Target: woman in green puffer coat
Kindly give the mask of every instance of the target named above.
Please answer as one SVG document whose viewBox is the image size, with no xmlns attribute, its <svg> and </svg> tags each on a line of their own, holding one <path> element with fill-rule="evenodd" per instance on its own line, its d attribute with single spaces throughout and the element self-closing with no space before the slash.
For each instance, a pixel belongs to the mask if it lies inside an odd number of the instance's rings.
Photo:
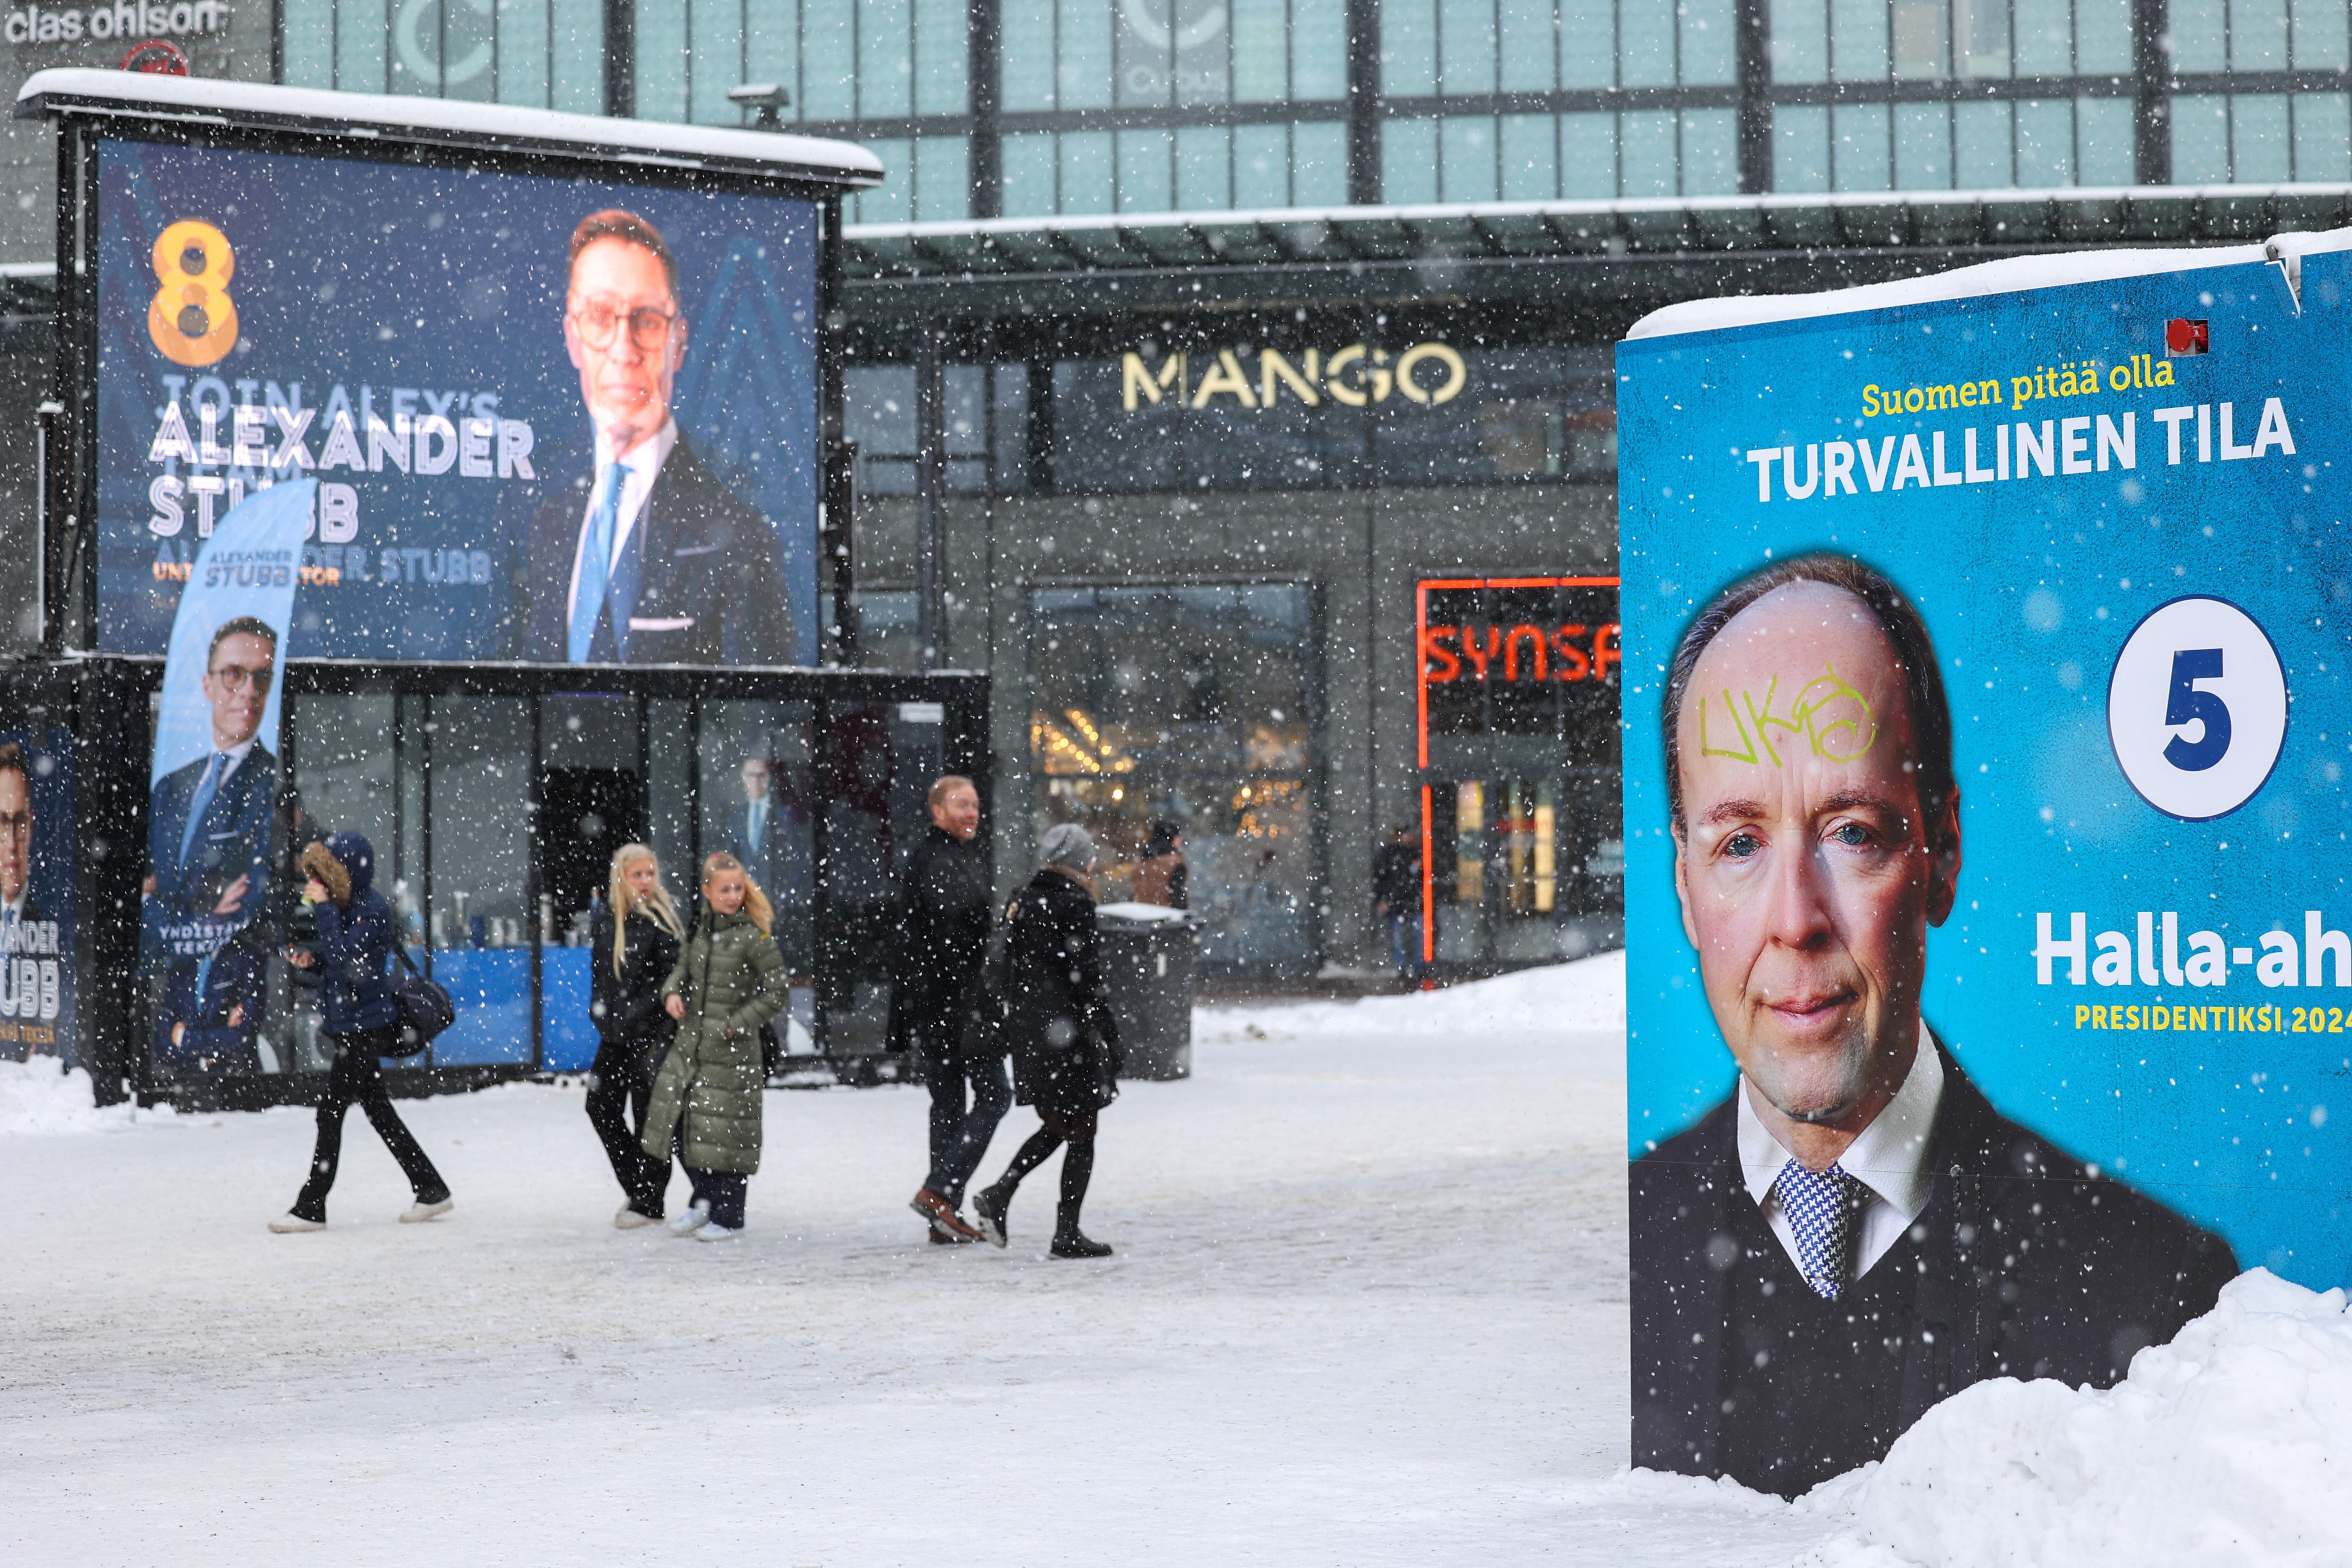
<svg viewBox="0 0 2352 1568">
<path fill-rule="evenodd" d="M 714 1241 L 732 1238 L 742 1230 L 747 1180 L 760 1166 L 764 1079 L 760 1026 L 785 1007 L 790 994 L 782 956 L 772 936 L 772 907 L 737 859 L 722 852 L 704 860 L 700 915 L 663 988 L 665 1008 L 680 1026 L 658 1070 L 644 1123 L 643 1146 L 649 1158 L 666 1159 L 674 1147 L 692 1185 L 692 1205 L 670 1227 L 674 1234 Z"/>
</svg>

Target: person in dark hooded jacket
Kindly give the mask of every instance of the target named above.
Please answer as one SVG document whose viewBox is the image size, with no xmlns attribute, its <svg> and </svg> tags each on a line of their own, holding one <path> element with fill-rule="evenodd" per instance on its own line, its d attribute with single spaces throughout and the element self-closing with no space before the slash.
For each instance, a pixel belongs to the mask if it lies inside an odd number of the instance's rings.
<svg viewBox="0 0 2352 1568">
<path fill-rule="evenodd" d="M 1108 1257 L 1112 1248 L 1082 1235 L 1079 1216 L 1093 1169 L 1097 1113 L 1116 1097 L 1120 1058 L 1117 1028 L 1103 980 L 1092 876 L 1097 855 L 1090 836 L 1074 823 L 1050 828 L 1042 844 L 1043 867 L 1008 907 L 1005 959 L 1006 1027 L 1013 1048 L 1017 1098 L 1036 1109 L 1043 1125 L 1022 1147 L 999 1180 L 972 1199 L 982 1233 L 998 1247 L 1007 1245 L 1006 1212 L 1022 1179 L 1066 1144 L 1056 1224 L 1049 1251 L 1059 1259 Z"/>
<path fill-rule="evenodd" d="M 412 1184 L 415 1201 L 399 1217 L 404 1224 L 434 1219 L 453 1207 L 449 1189 L 394 1110 L 380 1071 L 380 1058 L 395 1047 L 402 1016 L 387 973 L 397 935 L 396 919 L 384 899 L 373 889 L 373 853 L 368 839 L 347 831 L 305 847 L 299 863 L 308 879 L 302 897 L 315 915 L 319 936 L 314 949 L 288 951 L 289 961 L 319 972 L 322 1032 L 336 1052 L 317 1112 L 317 1142 L 310 1174 L 289 1213 L 270 1222 L 270 1230 L 284 1233 L 324 1229 L 326 1199 L 337 1175 L 344 1116 L 353 1102 L 360 1105 Z"/>
</svg>

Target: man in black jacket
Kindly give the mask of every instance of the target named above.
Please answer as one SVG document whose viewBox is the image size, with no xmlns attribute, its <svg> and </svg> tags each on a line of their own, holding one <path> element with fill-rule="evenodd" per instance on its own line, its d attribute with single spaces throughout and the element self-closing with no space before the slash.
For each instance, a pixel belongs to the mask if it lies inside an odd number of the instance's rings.
<svg viewBox="0 0 2352 1568">
<path fill-rule="evenodd" d="M 966 1185 L 1013 1100 L 1001 1045 L 981 1018 L 992 923 L 992 898 L 987 847 L 980 837 L 980 804 L 975 785 L 962 775 L 944 775 L 933 783 L 927 798 L 933 825 L 906 861 L 892 1013 L 897 1028 L 909 1037 L 930 1089 L 929 1173 L 909 1206 L 929 1222 L 935 1243 L 969 1242 L 981 1235 L 959 1213 Z"/>
<path fill-rule="evenodd" d="M 1995 1110 L 1920 1016 L 1927 932 L 1952 910 L 1962 858 L 1949 711 L 1925 623 L 1885 576 L 1848 558 L 1815 555 L 1781 563 L 1727 589 L 1693 621 L 1670 667 L 1664 719 L 1677 891 L 1709 1005 L 1741 1072 L 1731 1099 L 1633 1163 L 1631 1173 L 1633 1462 L 1792 1495 L 1882 1455 L 1927 1408 L 1967 1385 L 1997 1375 L 2111 1385 L 2143 1345 L 2164 1342 L 2210 1306 L 2237 1267 L 2227 1244 L 2141 1194 L 2103 1177 Z"/>
</svg>

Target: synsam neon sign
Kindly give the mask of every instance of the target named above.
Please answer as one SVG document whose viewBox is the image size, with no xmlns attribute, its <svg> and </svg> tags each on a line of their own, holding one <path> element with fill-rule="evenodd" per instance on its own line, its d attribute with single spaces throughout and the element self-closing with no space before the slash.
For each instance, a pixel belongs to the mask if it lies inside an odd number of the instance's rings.
<svg viewBox="0 0 2352 1568">
<path fill-rule="evenodd" d="M 1396 354 L 1359 342 L 1325 355 L 1311 347 L 1297 361 L 1272 348 L 1258 351 L 1255 386 L 1241 360 L 1242 351 L 1225 348 L 1202 359 L 1200 379 L 1193 381 L 1193 357 L 1185 353 L 1168 353 L 1154 366 L 1135 351 L 1122 354 L 1122 407 L 1130 413 L 1171 397 L 1175 407 L 1207 408 L 1213 397 L 1229 396 L 1243 409 L 1269 409 L 1285 395 L 1309 407 L 1319 406 L 1327 397 L 1335 404 L 1358 408 L 1384 402 L 1395 394 L 1414 404 L 1432 407 L 1453 400 L 1467 386 L 1467 366 L 1459 352 L 1443 342 L 1426 341 Z"/>
</svg>

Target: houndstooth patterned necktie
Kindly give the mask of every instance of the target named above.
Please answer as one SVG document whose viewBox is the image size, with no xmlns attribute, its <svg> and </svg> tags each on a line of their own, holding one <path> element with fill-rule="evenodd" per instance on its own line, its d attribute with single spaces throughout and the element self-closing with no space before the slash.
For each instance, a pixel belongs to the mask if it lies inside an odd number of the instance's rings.
<svg viewBox="0 0 2352 1568">
<path fill-rule="evenodd" d="M 1851 1279 L 1863 1185 L 1835 1163 L 1817 1173 L 1790 1158 L 1776 1177 L 1774 1186 L 1797 1243 L 1801 1269 L 1811 1289 L 1824 1300 L 1835 1300 Z"/>
</svg>

